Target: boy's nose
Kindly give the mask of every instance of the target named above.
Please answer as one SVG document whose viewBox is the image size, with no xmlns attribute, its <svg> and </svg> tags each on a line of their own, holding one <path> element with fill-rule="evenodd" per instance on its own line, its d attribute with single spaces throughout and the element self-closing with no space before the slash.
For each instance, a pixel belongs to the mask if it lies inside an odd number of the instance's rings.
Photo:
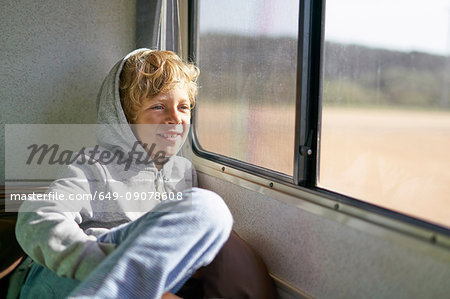
<svg viewBox="0 0 450 299">
<path fill-rule="evenodd" d="M 175 109 L 170 109 L 170 111 L 168 111 L 167 119 L 167 123 L 170 124 L 178 124 L 182 123 L 182 119 L 180 113 Z"/>
</svg>

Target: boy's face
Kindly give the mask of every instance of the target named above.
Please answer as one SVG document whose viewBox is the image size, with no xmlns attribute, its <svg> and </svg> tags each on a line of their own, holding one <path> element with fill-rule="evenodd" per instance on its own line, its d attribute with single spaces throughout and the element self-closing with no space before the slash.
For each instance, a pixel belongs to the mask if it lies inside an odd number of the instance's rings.
<svg viewBox="0 0 450 299">
<path fill-rule="evenodd" d="M 173 89 L 166 93 L 161 93 L 150 98 L 144 99 L 142 108 L 137 113 L 137 117 L 135 122 L 134 131 L 139 141 L 148 144 L 147 150 L 155 143 L 155 147 L 151 154 L 151 159 L 159 151 L 163 151 L 166 158 L 176 154 L 183 143 L 187 135 L 189 129 L 191 112 L 190 109 L 190 103 L 186 85 L 181 83 L 176 85 Z"/>
</svg>

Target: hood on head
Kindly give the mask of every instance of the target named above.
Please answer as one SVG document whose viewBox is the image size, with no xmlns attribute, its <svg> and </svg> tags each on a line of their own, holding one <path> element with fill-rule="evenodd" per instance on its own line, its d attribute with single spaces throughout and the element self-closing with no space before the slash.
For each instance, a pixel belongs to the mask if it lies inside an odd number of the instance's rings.
<svg viewBox="0 0 450 299">
<path fill-rule="evenodd" d="M 97 124 L 99 124 L 97 131 L 97 139 L 100 145 L 105 148 L 112 151 L 119 149 L 127 153 L 132 149 L 134 144 L 138 141 L 129 125 L 121 105 L 119 87 L 120 74 L 128 57 L 140 52 L 150 50 L 145 48 L 141 48 L 133 51 L 116 63 L 104 80 L 97 98 Z M 138 149 L 144 152 L 144 149 L 139 144 Z"/>
<path fill-rule="evenodd" d="M 150 50 L 151 49 L 142 48 L 133 51 L 116 63 L 104 80 L 97 98 L 97 132 L 96 132 L 98 144 L 112 152 L 118 151 L 122 151 L 127 158 L 129 153 L 133 151 L 147 155 L 147 152 L 141 144 L 136 144 L 139 142 L 128 123 L 123 109 L 121 104 L 119 87 L 120 75 L 126 60 L 131 56 L 137 53 Z M 154 167 L 153 161 L 146 167 Z M 130 157 L 133 160 L 137 159 L 137 155 Z M 169 166 L 169 163 L 163 167 Z M 178 152 L 182 145 L 178 148 Z"/>
</svg>

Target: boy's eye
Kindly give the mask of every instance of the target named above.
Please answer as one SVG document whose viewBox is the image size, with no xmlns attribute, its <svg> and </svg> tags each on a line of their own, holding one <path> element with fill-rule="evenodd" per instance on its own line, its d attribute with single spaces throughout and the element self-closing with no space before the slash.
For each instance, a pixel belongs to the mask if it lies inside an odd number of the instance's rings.
<svg viewBox="0 0 450 299">
<path fill-rule="evenodd" d="M 152 110 L 160 110 L 164 109 L 164 107 L 160 105 L 156 106 L 151 107 Z"/>
</svg>

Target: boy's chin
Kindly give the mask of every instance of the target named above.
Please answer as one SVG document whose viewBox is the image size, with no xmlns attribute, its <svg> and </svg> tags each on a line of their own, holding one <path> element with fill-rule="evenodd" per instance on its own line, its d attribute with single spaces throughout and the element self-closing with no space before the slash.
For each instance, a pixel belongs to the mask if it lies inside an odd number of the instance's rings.
<svg viewBox="0 0 450 299">
<path fill-rule="evenodd" d="M 175 155 L 176 155 L 177 151 L 176 149 L 170 148 L 162 148 L 158 150 L 159 153 L 163 153 L 164 157 L 169 158 Z"/>
<path fill-rule="evenodd" d="M 180 151 L 182 143 L 179 144 L 171 146 L 162 146 L 160 145 L 156 147 L 153 153 L 150 153 L 152 157 L 152 160 L 163 161 L 167 161 L 170 157 L 174 156 Z"/>
</svg>

